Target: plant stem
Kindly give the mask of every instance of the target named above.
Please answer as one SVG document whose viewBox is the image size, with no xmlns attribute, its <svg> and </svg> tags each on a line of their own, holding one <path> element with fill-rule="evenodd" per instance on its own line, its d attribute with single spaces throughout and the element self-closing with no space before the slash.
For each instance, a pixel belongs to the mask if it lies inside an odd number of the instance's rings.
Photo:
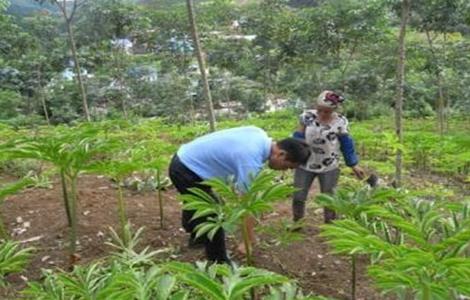
<svg viewBox="0 0 470 300">
<path fill-rule="evenodd" d="M 252 252 L 251 245 L 248 235 L 247 221 L 247 217 L 245 217 L 242 223 L 242 234 L 245 248 L 247 264 L 249 266 L 253 265 L 252 264 L 252 255 L 251 250 Z"/>
<path fill-rule="evenodd" d="M 0 238 L 6 240 L 8 239 L 8 234 L 6 228 L 4 224 L 3 218 L 0 212 Z"/>
<path fill-rule="evenodd" d="M 60 172 L 63 197 L 66 213 L 68 224 L 69 227 L 73 226 L 72 225 L 72 219 L 70 209 L 68 194 L 67 189 L 67 184 L 64 172 L 62 169 Z"/>
<path fill-rule="evenodd" d="M 118 212 L 121 230 L 121 235 L 124 242 L 126 246 L 128 245 L 128 241 L 125 228 L 127 221 L 126 209 L 121 184 L 121 180 L 118 180 Z"/>
<path fill-rule="evenodd" d="M 422 298 L 424 300 L 430 300 L 433 298 L 431 298 L 429 286 L 425 284 L 424 286 Z"/>
<path fill-rule="evenodd" d="M 351 289 L 351 299 L 354 300 L 356 299 L 356 257 L 354 254 L 351 256 L 352 272 Z"/>
<path fill-rule="evenodd" d="M 157 177 L 157 195 L 159 204 L 160 222 L 160 228 L 162 228 L 163 230 L 164 224 L 164 217 L 163 206 L 163 202 L 161 190 L 161 184 L 160 171 L 158 168 L 156 173 Z"/>
<path fill-rule="evenodd" d="M 71 191 L 70 204 L 69 202 L 70 207 L 71 223 L 70 245 L 70 253 L 71 257 L 73 257 L 76 251 L 77 229 L 77 209 L 76 211 L 77 205 L 76 207 L 77 201 L 77 192 L 76 188 L 77 182 L 77 177 L 73 175 L 70 179 L 71 187 Z"/>
</svg>

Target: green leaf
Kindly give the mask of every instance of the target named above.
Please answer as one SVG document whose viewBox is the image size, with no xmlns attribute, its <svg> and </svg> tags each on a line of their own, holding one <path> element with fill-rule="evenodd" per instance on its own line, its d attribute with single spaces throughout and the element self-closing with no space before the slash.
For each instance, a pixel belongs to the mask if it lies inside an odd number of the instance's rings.
<svg viewBox="0 0 470 300">
<path fill-rule="evenodd" d="M 230 291 L 230 299 L 239 299 L 253 288 L 258 287 L 269 285 L 281 284 L 289 281 L 286 277 L 272 273 L 266 272 L 266 273 L 251 277 L 245 278 L 241 281 L 233 286 L 233 287 Z"/>
<path fill-rule="evenodd" d="M 32 248 L 25 248 L 21 249 L 19 242 L 9 241 L 9 240 L 0 242 L 0 285 L 5 284 L 4 279 L 5 275 L 12 273 L 17 273 L 22 271 L 29 261 L 31 256 L 34 249 Z"/>
<path fill-rule="evenodd" d="M 223 290 L 220 284 L 215 280 L 208 277 L 208 275 L 202 272 L 195 269 L 191 265 L 183 263 L 177 262 L 172 262 L 165 265 L 165 269 L 169 270 L 176 273 L 178 279 L 182 282 L 196 289 L 207 297 L 207 299 L 220 300 L 225 300 L 226 298 Z"/>
<path fill-rule="evenodd" d="M 219 228 L 221 227 L 216 224 L 212 223 L 205 223 L 207 222 L 199 224 L 195 229 L 196 231 L 196 238 L 198 238 L 208 233 L 209 231 L 214 229 L 215 228 Z"/>
<path fill-rule="evenodd" d="M 176 278 L 172 276 L 168 275 L 162 275 L 158 280 L 158 282 L 156 286 L 157 291 L 157 295 L 156 299 L 159 300 L 165 300 L 170 299 L 170 295 L 176 284 Z M 171 297 L 172 300 L 175 297 Z"/>
</svg>

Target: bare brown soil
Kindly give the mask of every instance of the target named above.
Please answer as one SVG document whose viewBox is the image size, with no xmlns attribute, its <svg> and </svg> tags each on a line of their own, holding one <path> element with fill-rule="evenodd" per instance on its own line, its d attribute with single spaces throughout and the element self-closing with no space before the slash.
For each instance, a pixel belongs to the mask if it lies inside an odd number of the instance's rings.
<svg viewBox="0 0 470 300">
<path fill-rule="evenodd" d="M 29 189 L 7 199 L 3 205 L 2 212 L 9 231 L 12 232 L 24 225 L 24 222 L 30 222 L 30 227 L 23 233 L 12 238 L 23 241 L 37 237 L 37 241 L 24 243 L 28 246 L 33 246 L 37 249 L 31 263 L 23 274 L 8 277 L 11 286 L 0 292 L 0 299 L 14 299 L 25 285 L 25 280 L 38 280 L 41 276 L 41 268 L 67 268 L 68 262 L 67 248 L 68 230 L 61 195 L 60 186 L 56 179 L 52 189 Z M 318 235 L 322 217 L 318 210 L 310 209 L 304 239 L 284 246 L 271 244 L 272 236 L 260 235 L 261 241 L 256 248 L 254 261 L 256 266 L 284 274 L 298 281 L 305 293 L 311 292 L 316 294 L 343 299 L 349 299 L 351 271 L 349 259 L 331 254 L 328 247 Z M 118 220 L 116 212 L 116 190 L 110 181 L 102 177 L 87 175 L 79 179 L 79 247 L 80 263 L 84 264 L 107 255 L 111 249 L 105 242 L 110 238 L 109 227 L 117 228 Z M 155 193 L 144 194 L 126 191 L 129 219 L 135 228 L 146 226 L 142 238 L 142 245 L 149 246 L 153 250 L 171 247 L 170 258 L 190 262 L 204 258 L 203 250 L 196 250 L 187 248 L 187 235 L 180 226 L 180 207 L 175 190 L 171 189 L 163 193 L 165 200 L 165 229 L 159 227 L 158 204 Z M 366 261 L 359 261 L 358 299 L 383 299 L 373 287 L 365 274 Z M 274 213 L 266 215 L 262 220 L 263 224 L 277 223 L 282 218 L 290 219 L 290 202 L 286 201 L 278 204 Z M 228 243 L 231 253 L 237 263 L 243 263 L 243 258 L 236 254 L 237 240 L 231 236 Z"/>
</svg>

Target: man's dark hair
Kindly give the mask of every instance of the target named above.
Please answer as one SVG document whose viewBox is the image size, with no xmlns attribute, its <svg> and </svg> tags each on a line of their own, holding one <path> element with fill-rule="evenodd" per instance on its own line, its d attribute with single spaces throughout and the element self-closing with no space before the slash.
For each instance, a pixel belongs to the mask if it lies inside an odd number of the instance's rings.
<svg viewBox="0 0 470 300">
<path fill-rule="evenodd" d="M 293 138 L 287 138 L 277 142 L 278 147 L 282 150 L 286 151 L 287 154 L 286 159 L 291 162 L 296 163 L 305 164 L 310 156 L 310 152 L 308 144 L 301 140 Z"/>
</svg>

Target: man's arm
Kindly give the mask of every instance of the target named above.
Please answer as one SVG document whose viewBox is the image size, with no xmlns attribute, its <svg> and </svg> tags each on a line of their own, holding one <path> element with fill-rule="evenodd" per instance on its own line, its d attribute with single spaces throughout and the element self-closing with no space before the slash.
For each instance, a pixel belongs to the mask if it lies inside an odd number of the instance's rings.
<svg viewBox="0 0 470 300">
<path fill-rule="evenodd" d="M 257 176 L 257 174 L 261 171 L 262 167 L 262 165 L 258 166 L 257 164 L 253 163 L 247 163 L 245 164 L 241 164 L 237 166 L 236 182 L 236 186 L 237 190 L 241 193 L 245 193 L 249 190 L 251 183 L 252 179 Z M 240 158 L 241 160 L 244 158 Z"/>
</svg>

